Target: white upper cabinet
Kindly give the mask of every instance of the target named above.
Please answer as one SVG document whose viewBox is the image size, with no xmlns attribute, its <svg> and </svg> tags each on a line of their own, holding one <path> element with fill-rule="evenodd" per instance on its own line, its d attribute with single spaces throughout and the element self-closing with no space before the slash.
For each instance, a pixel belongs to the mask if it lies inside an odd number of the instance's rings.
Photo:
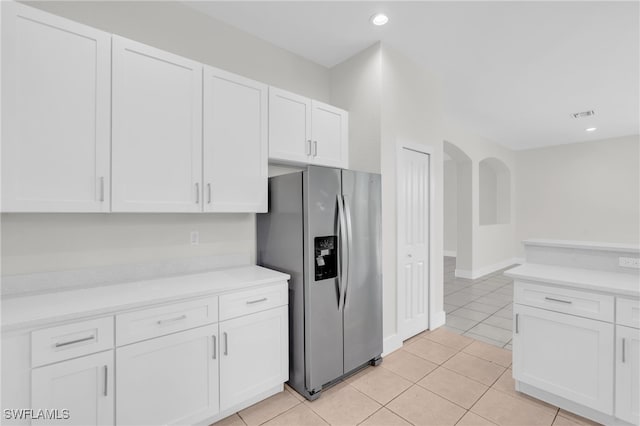
<svg viewBox="0 0 640 426">
<path fill-rule="evenodd" d="M 277 88 L 269 87 L 269 159 L 272 160 L 293 163 L 306 163 L 310 161 L 312 152 L 311 129 L 311 100 L 307 98 Z"/>
<path fill-rule="evenodd" d="M 341 109 L 316 101 L 312 101 L 312 135 L 313 151 L 311 155 L 312 164 L 343 168 L 348 168 L 348 113 Z"/>
<path fill-rule="evenodd" d="M 2 203 L 3 211 L 22 212 L 109 212 L 110 173 L 109 154 L 110 122 L 110 34 L 13 2 L 5 2 L 2 15 Z"/>
<path fill-rule="evenodd" d="M 112 210 L 119 212 L 197 212 L 202 210 L 202 64 L 114 35 L 112 44 L 113 58 L 112 100 L 113 104 L 112 141 Z"/>
<path fill-rule="evenodd" d="M 299 164 L 312 164 L 333 167 L 348 168 L 348 113 L 344 110 L 279 89 L 270 87 L 269 92 L 269 160 L 276 162 Z"/>
<path fill-rule="evenodd" d="M 206 65 L 204 69 L 203 157 L 204 171 L 203 194 L 204 212 L 267 212 L 268 149 L 268 86 Z"/>
</svg>

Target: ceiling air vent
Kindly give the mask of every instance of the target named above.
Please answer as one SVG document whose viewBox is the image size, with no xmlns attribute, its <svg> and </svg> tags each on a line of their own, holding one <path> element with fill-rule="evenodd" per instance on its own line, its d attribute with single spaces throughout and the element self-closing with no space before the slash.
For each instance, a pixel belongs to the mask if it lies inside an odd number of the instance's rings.
<svg viewBox="0 0 640 426">
<path fill-rule="evenodd" d="M 571 114 L 572 117 L 577 119 L 578 118 L 584 118 L 594 116 L 595 114 L 594 110 L 591 110 L 587 111 L 579 112 Z"/>
</svg>

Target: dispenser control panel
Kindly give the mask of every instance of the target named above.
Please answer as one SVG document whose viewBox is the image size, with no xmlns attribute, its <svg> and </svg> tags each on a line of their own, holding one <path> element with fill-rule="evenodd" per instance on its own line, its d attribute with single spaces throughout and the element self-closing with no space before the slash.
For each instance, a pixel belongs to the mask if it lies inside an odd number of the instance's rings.
<svg viewBox="0 0 640 426">
<path fill-rule="evenodd" d="M 315 280 L 318 281 L 337 277 L 337 236 L 325 236 L 323 237 L 314 237 L 315 259 Z"/>
</svg>

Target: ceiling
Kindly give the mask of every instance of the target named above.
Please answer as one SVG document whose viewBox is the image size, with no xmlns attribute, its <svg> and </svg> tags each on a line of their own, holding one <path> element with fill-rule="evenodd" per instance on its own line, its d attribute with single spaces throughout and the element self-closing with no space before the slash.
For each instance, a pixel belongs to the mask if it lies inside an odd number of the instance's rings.
<svg viewBox="0 0 640 426">
<path fill-rule="evenodd" d="M 512 149 L 528 149 L 542 146 L 638 134 L 640 126 L 640 63 L 639 2 L 586 1 L 552 2 L 373 2 L 360 1 L 352 2 L 325 1 L 311 2 L 210 2 L 189 3 L 196 9 L 324 66 L 332 67 L 379 40 L 402 52 L 442 79 L 445 94 L 444 105 L 446 116 L 470 131 Z M 391 19 L 385 27 L 375 27 L 369 23 L 369 17 L 380 10 Z M 583 119 L 572 119 L 570 113 L 595 109 L 595 116 Z M 597 127 L 595 132 L 584 132 L 588 127 Z"/>
</svg>

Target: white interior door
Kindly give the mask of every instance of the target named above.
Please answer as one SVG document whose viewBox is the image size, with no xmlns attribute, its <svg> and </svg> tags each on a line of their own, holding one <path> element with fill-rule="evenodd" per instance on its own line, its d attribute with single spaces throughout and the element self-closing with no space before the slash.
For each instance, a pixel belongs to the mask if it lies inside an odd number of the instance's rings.
<svg viewBox="0 0 640 426">
<path fill-rule="evenodd" d="M 429 203 L 430 171 L 430 158 L 429 154 L 402 147 L 398 164 L 398 208 L 397 212 L 398 232 L 398 306 L 399 332 L 402 339 L 406 339 L 428 328 L 429 251 L 429 221 L 430 207 Z"/>
</svg>

